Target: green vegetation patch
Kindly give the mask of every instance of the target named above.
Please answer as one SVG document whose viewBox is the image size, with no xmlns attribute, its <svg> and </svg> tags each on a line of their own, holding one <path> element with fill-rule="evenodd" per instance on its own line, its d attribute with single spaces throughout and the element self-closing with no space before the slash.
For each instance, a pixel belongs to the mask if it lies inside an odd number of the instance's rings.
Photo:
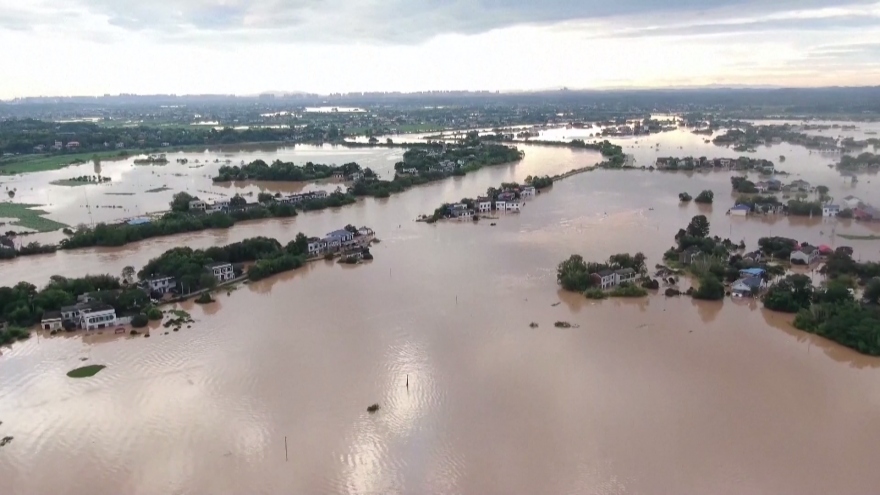
<svg viewBox="0 0 880 495">
<path fill-rule="evenodd" d="M 73 378 L 86 378 L 91 377 L 95 375 L 106 367 L 105 365 L 90 365 L 78 368 L 77 368 L 68 372 L 66 376 Z"/>
<path fill-rule="evenodd" d="M 186 311 L 179 309 L 173 309 L 168 312 L 172 314 L 179 318 L 184 319 L 191 319 L 191 314 Z"/>
<path fill-rule="evenodd" d="M 25 328 L 11 326 L 5 330 L 0 330 L 0 345 L 8 345 L 20 340 L 27 340 L 30 336 L 30 331 Z"/>
<path fill-rule="evenodd" d="M 100 159 L 106 160 L 115 159 L 125 159 L 130 155 L 125 151 L 108 151 L 106 152 L 89 152 L 69 154 L 47 155 L 28 155 L 0 161 L 0 175 L 36 172 L 61 169 L 70 165 L 76 165 L 90 162 L 95 155 Z"/>
<path fill-rule="evenodd" d="M 842 234 L 838 234 L 839 237 L 849 240 L 880 240 L 880 235 L 858 235 Z"/>
<path fill-rule="evenodd" d="M 83 186 L 93 184 L 98 184 L 95 182 L 78 181 L 66 179 L 56 180 L 49 183 L 52 185 L 60 186 L 71 187 Z"/>
<path fill-rule="evenodd" d="M 0 203 L 0 218 L 12 218 L 17 219 L 10 224 L 42 232 L 49 232 L 61 229 L 68 225 L 42 217 L 48 212 L 33 209 L 40 206 L 35 204 L 11 203 Z"/>
</svg>

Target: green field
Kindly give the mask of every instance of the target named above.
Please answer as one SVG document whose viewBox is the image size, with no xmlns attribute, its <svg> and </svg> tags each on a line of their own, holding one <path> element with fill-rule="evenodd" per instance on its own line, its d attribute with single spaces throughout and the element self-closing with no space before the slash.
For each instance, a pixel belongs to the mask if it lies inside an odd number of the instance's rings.
<svg viewBox="0 0 880 495">
<path fill-rule="evenodd" d="M 0 218 L 8 219 L 13 218 L 11 225 L 19 226 L 41 232 L 49 232 L 61 229 L 68 225 L 61 223 L 43 217 L 47 212 L 35 209 L 41 205 L 14 203 L 0 203 Z"/>
<path fill-rule="evenodd" d="M 27 155 L 8 159 L 0 160 L 0 175 L 8 175 L 61 169 L 67 166 L 91 162 L 92 157 L 97 156 L 102 160 L 110 161 L 114 159 L 124 159 L 130 157 L 130 152 L 126 150 L 120 151 L 89 152 L 70 154 L 48 155 Z"/>
<path fill-rule="evenodd" d="M 89 365 L 69 371 L 67 374 L 68 377 L 75 378 L 83 378 L 92 377 L 107 366 L 101 365 Z"/>
<path fill-rule="evenodd" d="M 63 179 L 61 180 L 51 181 L 50 184 L 59 186 L 74 187 L 81 186 L 93 184 L 99 184 L 96 182 L 81 181 L 77 181 L 71 180 Z"/>
<path fill-rule="evenodd" d="M 850 240 L 880 240 L 880 235 L 858 235 L 838 234 L 839 237 Z"/>
</svg>

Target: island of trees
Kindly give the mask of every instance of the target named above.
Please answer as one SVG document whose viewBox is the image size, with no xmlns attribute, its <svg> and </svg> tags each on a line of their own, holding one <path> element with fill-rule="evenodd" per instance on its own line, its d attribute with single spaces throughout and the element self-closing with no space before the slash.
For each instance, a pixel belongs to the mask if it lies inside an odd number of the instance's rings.
<svg viewBox="0 0 880 495">
<path fill-rule="evenodd" d="M 215 262 L 225 262 L 234 265 L 236 273 L 245 273 L 249 280 L 260 280 L 275 274 L 300 268 L 308 259 L 310 239 L 300 232 L 294 239 L 285 245 L 272 238 L 256 237 L 227 245 L 195 250 L 189 247 L 176 247 L 151 260 L 137 273 L 133 267 L 125 267 L 121 276 L 101 275 L 72 278 L 53 276 L 48 284 L 40 289 L 27 282 L 20 282 L 11 287 L 0 287 L 0 345 L 28 338 L 28 328 L 38 323 L 45 312 L 58 311 L 63 307 L 75 304 L 80 296 L 88 294 L 92 300 L 97 300 L 114 308 L 119 316 L 133 316 L 138 320 L 155 319 L 156 312 L 146 285 L 135 281 L 135 275 L 142 281 L 158 276 L 174 278 L 179 294 L 184 295 L 213 290 L 217 284 L 216 278 L 205 270 L 205 266 Z M 350 224 L 345 230 L 358 231 Z M 360 248 L 368 255 L 368 246 Z"/>
</svg>

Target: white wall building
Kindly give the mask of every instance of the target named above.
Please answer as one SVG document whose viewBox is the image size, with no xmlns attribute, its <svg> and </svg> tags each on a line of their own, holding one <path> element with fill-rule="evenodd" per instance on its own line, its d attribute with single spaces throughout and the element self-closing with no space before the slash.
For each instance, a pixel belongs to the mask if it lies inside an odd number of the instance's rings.
<svg viewBox="0 0 880 495">
<path fill-rule="evenodd" d="M 234 270 L 232 264 L 227 262 L 215 262 L 205 266 L 206 270 L 213 275 L 218 282 L 222 282 L 230 280 L 234 278 Z"/>
</svg>

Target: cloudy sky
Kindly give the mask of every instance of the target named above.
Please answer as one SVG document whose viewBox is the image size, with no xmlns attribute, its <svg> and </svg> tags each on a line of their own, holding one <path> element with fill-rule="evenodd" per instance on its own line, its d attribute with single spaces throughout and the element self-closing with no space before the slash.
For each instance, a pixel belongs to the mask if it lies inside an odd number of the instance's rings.
<svg viewBox="0 0 880 495">
<path fill-rule="evenodd" d="M 320 93 L 356 91 L 462 89 L 519 90 L 557 88 L 659 87 L 727 84 L 808 86 L 880 84 L 880 1 L 838 0 L 241 0 L 0 0 L 0 98 L 40 95 L 86 95 L 110 93 L 223 93 L 250 94 L 266 91 L 304 91 Z"/>
</svg>

